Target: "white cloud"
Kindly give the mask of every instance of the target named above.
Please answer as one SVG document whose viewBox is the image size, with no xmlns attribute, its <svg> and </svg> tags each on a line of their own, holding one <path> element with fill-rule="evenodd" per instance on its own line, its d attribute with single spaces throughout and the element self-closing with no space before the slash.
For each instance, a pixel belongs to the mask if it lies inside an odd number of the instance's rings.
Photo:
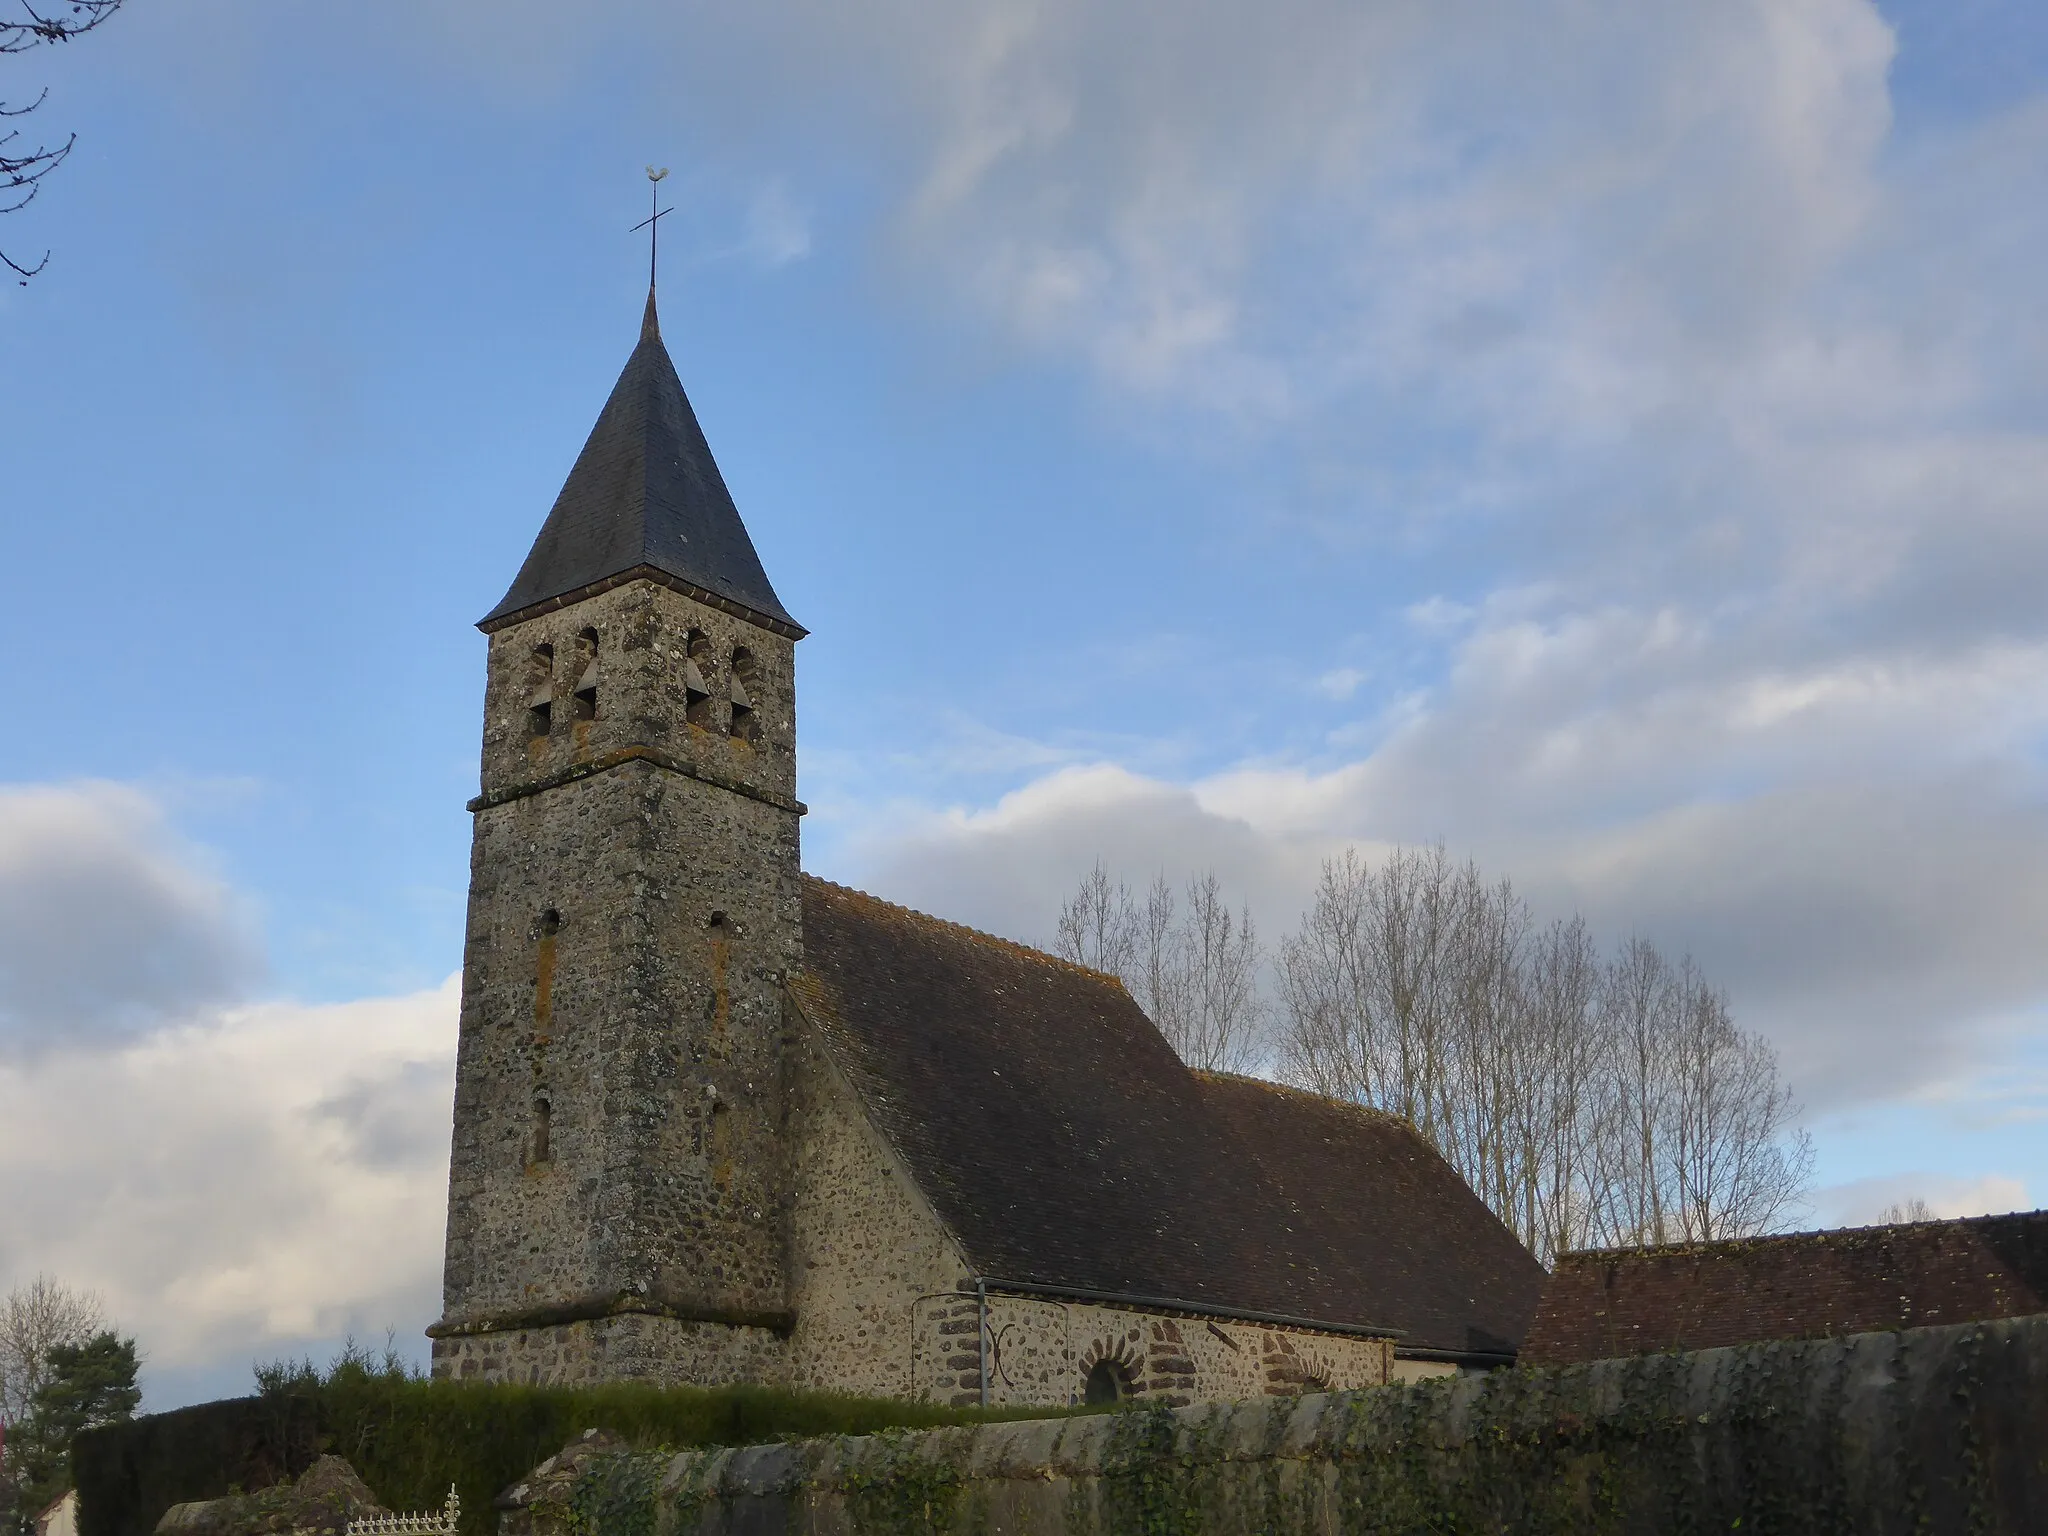
<svg viewBox="0 0 2048 1536">
<path fill-rule="evenodd" d="M 352 1330 L 370 1337 L 392 1324 L 411 1337 L 437 1312 L 459 978 L 421 994 L 325 1005 L 241 1000 L 260 970 L 259 948 L 232 891 L 208 869 L 204 853 L 172 835 L 155 800 L 133 786 L 14 786 L 0 793 L 0 1016 L 12 1049 L 0 1054 L 0 1183 L 9 1193 L 0 1235 L 0 1289 L 42 1272 L 103 1293 L 119 1325 L 137 1335 L 154 1373 L 219 1382 L 220 1370 Z"/>
<path fill-rule="evenodd" d="M 137 1334 L 153 1366 L 177 1367 L 282 1354 L 301 1342 L 354 1329 L 373 1338 L 389 1323 L 414 1333 L 437 1313 L 459 979 L 430 992 L 325 1006 L 273 1003 L 208 1014 L 108 1050 L 65 1050 L 0 1065 L 0 1184 L 9 1189 L 9 1218 L 0 1231 L 0 1284 L 45 1272 L 103 1292 L 120 1325 Z"/>
<path fill-rule="evenodd" d="M 1853 1226 L 1875 1224 L 1890 1206 L 1907 1204 L 1916 1199 L 1925 1201 L 1936 1217 L 1946 1219 L 2029 1210 L 2033 1207 L 2025 1181 L 1998 1173 L 1969 1178 L 1921 1173 L 1907 1173 L 1860 1180 L 1815 1191 L 1813 1205 L 1826 1226 Z"/>
<path fill-rule="evenodd" d="M 1433 595 L 1425 599 L 1409 604 L 1403 611 L 1403 616 L 1417 631 L 1432 637 L 1448 636 L 1458 631 L 1474 617 L 1474 612 L 1468 605 L 1451 601 L 1440 595 Z"/>
<path fill-rule="evenodd" d="M 748 200 L 743 246 L 754 260 L 766 267 L 780 267 L 810 255 L 812 243 L 810 221 L 805 211 L 782 181 L 771 181 L 756 188 Z"/>
<path fill-rule="evenodd" d="M 865 11 L 859 25 L 926 124 L 928 149 L 910 206 L 915 237 L 1024 337 L 1080 351 L 1111 381 L 1267 420 L 1321 407 L 1360 383 L 1448 383 L 1486 410 L 1511 400 L 1522 432 L 1612 433 L 1670 400 L 1678 354 L 1722 355 L 1780 312 L 1866 228 L 1879 201 L 1874 161 L 1890 120 L 1885 78 L 1893 38 L 1873 8 L 1856 0 L 1724 6 L 1494 7 L 1296 0 L 1257 12 L 1213 2 L 1169 7 L 991 0 L 953 8 L 903 4 Z"/>
<path fill-rule="evenodd" d="M 1326 671 L 1318 676 L 1313 683 L 1315 691 L 1333 700 L 1340 701 L 1349 700 L 1369 678 L 1370 673 L 1355 667 L 1341 667 Z"/>
<path fill-rule="evenodd" d="M 1419 550 L 1430 579 L 1386 598 L 1414 655 L 1289 654 L 1280 675 L 1316 680 L 1249 723 L 1239 763 L 1167 780 L 1134 771 L 1192 756 L 1010 715 L 894 747 L 923 765 L 914 782 L 830 799 L 849 874 L 940 911 L 1040 938 L 1071 881 L 1100 853 L 1134 876 L 1216 865 L 1258 904 L 1269 933 L 1292 921 L 1317 859 L 1339 845 L 1443 840 L 1518 878 L 1539 901 L 1696 951 L 1780 1044 L 1815 1105 L 1921 1090 L 1982 1066 L 2011 1017 L 2047 996 L 2048 827 L 2038 745 L 2047 738 L 2048 322 L 2034 271 L 2048 224 L 2048 100 L 1903 134 L 1891 87 L 1899 40 L 1871 0 L 1614 1 L 1510 7 L 1422 0 L 1189 0 L 882 0 L 858 10 L 791 0 L 741 13 L 661 12 L 734 159 L 802 136 L 873 191 L 916 304 L 949 295 L 968 326 L 1082 369 L 1149 440 L 1229 470 L 1273 467 L 1231 514 L 1276 517 L 1346 558 Z M 1190 654 L 1146 683 L 1210 698 L 1217 659 Z M 1322 702 L 1354 709 L 1315 739 L 1270 728 Z M 639 29 L 657 13 L 621 4 L 606 14 Z"/>
<path fill-rule="evenodd" d="M 2048 814 L 2013 800 L 1983 761 L 1933 765 L 1916 782 L 1898 783 L 1885 752 L 1942 729 L 1974 672 L 1789 690 L 1807 702 L 1773 720 L 1780 739 L 1755 749 L 1724 723 L 1751 705 L 1739 696 L 1715 718 L 1716 689 L 1666 705 L 1673 722 L 1654 731 L 1554 705 L 1522 719 L 1504 699 L 1545 688 L 1547 661 L 1513 645 L 1486 666 L 1506 675 L 1498 717 L 1452 700 L 1399 731 L 1372 755 L 1327 770 L 1251 765 L 1178 786 L 1105 765 L 1044 776 L 984 811 L 962 810 L 876 825 L 850 855 L 857 876 L 911 903 L 1040 942 L 1077 877 L 1099 856 L 1128 880 L 1213 867 L 1253 904 L 1269 937 L 1285 932 L 1303 910 L 1318 861 L 1348 844 L 1367 852 L 1440 839 L 1516 880 L 1543 914 L 1580 910 L 1612 941 L 1635 931 L 1697 956 L 1732 994 L 1741 1016 L 1777 1039 L 1796 1085 L 1816 1109 L 1926 1089 L 1979 1067 L 2012 1036 L 2011 1015 L 2048 992 L 2048 960 L 2037 940 L 2048 920 Z M 1566 646 L 1598 695 L 1600 646 Z M 1464 685 L 1495 693 L 1497 672 Z M 1748 779 L 1741 791 L 1711 792 L 1711 784 Z"/>
<path fill-rule="evenodd" d="M 1201 869 L 1216 867 L 1239 889 L 1270 900 L 1293 888 L 1301 857 L 1242 823 L 1207 813 L 1192 792 L 1109 764 L 1059 770 L 981 811 L 954 810 L 872 825 L 848 853 L 852 870 L 878 894 L 986 929 L 1041 943 L 1049 942 L 1060 903 L 1098 856 L 1125 879 L 1142 883 L 1161 871 L 1176 882 Z"/>
<path fill-rule="evenodd" d="M 223 881 L 207 870 L 198 854 L 169 831 L 155 802 L 131 787 L 88 781 L 74 784 L 0 786 L 0 1052 L 17 1053 L 133 1037 L 197 1007 L 237 996 L 260 963 L 250 925 Z"/>
</svg>

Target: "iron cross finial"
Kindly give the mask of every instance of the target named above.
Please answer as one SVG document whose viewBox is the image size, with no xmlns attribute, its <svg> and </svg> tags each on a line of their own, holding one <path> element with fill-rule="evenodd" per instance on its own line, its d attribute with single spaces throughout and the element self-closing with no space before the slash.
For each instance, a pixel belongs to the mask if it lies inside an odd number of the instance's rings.
<svg viewBox="0 0 2048 1536">
<path fill-rule="evenodd" d="M 649 218 L 634 226 L 632 233 L 646 227 L 650 233 L 650 292 L 655 287 L 656 257 L 658 242 L 658 220 L 673 210 L 660 208 L 658 204 L 658 183 L 669 174 L 668 167 L 658 168 L 650 164 L 646 168 L 646 174 L 650 182 L 650 206 L 652 211 Z"/>
</svg>

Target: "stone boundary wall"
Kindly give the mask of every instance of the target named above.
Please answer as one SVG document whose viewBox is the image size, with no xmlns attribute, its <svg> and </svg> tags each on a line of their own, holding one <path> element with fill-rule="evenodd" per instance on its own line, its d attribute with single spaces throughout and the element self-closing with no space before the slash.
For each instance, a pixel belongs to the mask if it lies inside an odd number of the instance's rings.
<svg viewBox="0 0 2048 1536">
<path fill-rule="evenodd" d="M 1604 1361 L 1556 1370 L 1516 1370 L 1359 1392 L 1027 1421 L 671 1455 L 573 1447 L 501 1498 L 503 1536 L 547 1536 L 573 1530 L 661 1531 L 667 1536 L 909 1536 L 1128 1536 L 1510 1530 L 1518 1533 L 1811 1532 L 2027 1532 L 2048 1529 L 2048 1316 L 2002 1322 Z"/>
</svg>

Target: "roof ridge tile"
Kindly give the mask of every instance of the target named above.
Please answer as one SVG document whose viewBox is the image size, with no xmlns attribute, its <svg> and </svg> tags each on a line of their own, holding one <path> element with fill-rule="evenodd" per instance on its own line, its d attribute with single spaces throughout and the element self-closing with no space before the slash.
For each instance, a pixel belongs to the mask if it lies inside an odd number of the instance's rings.
<svg viewBox="0 0 2048 1536">
<path fill-rule="evenodd" d="M 1869 1243 L 1894 1232 L 1911 1231 L 1938 1238 L 1944 1231 L 2012 1221 L 2024 1217 L 2048 1215 L 2048 1210 L 2039 1209 L 2031 1211 L 1983 1214 L 1975 1216 L 1801 1230 L 1788 1233 L 1764 1233 L 1732 1238 L 1680 1240 L 1659 1244 L 1644 1244 L 1621 1247 L 1562 1250 L 1555 1256 L 1559 1262 L 1571 1259 L 1591 1259 L 1607 1262 L 1721 1252 L 1738 1253 L 1756 1247 L 1835 1243 L 1842 1245 Z"/>
<path fill-rule="evenodd" d="M 855 898 L 915 923 L 941 929 L 993 947 L 1015 952 L 1022 957 L 1045 963 L 1123 988 L 1123 980 L 1114 974 L 1093 968 L 1030 945 L 922 911 L 804 871 L 802 878 L 816 886 Z"/>
<path fill-rule="evenodd" d="M 1222 1083 L 1240 1083 L 1266 1090 L 1277 1096 L 1287 1096 L 1329 1106 L 1375 1123 L 1390 1123 L 1414 1130 L 1413 1122 L 1406 1117 L 1391 1111 L 1322 1093 L 1316 1090 L 1251 1074 L 1190 1067 L 1190 1072 L 1200 1081 Z"/>
</svg>

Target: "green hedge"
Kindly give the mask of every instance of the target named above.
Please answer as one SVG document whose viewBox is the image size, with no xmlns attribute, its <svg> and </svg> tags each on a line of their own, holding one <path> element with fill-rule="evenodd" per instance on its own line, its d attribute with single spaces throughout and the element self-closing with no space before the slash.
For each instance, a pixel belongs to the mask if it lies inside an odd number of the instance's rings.
<svg viewBox="0 0 2048 1536">
<path fill-rule="evenodd" d="M 324 1451 L 346 1458 L 389 1510 L 438 1509 L 452 1481 L 461 1495 L 465 1534 L 483 1536 L 495 1531 L 494 1497 L 587 1428 L 607 1428 L 638 1448 L 711 1446 L 1052 1414 L 1065 1410 L 978 1410 L 749 1388 L 669 1389 L 624 1384 L 578 1389 L 431 1382 L 346 1362 L 327 1374 L 266 1372 L 264 1393 L 155 1415 L 85 1433 L 74 1448 L 82 1536 L 148 1536 L 171 1504 L 255 1489 L 300 1472 Z"/>
<path fill-rule="evenodd" d="M 175 1503 L 264 1487 L 302 1471 L 320 1451 L 319 1403 L 309 1397 L 253 1397 L 206 1404 L 81 1432 L 72 1445 L 72 1470 L 81 1494 L 81 1523 L 96 1536 L 148 1536 L 163 1512 Z"/>
</svg>

